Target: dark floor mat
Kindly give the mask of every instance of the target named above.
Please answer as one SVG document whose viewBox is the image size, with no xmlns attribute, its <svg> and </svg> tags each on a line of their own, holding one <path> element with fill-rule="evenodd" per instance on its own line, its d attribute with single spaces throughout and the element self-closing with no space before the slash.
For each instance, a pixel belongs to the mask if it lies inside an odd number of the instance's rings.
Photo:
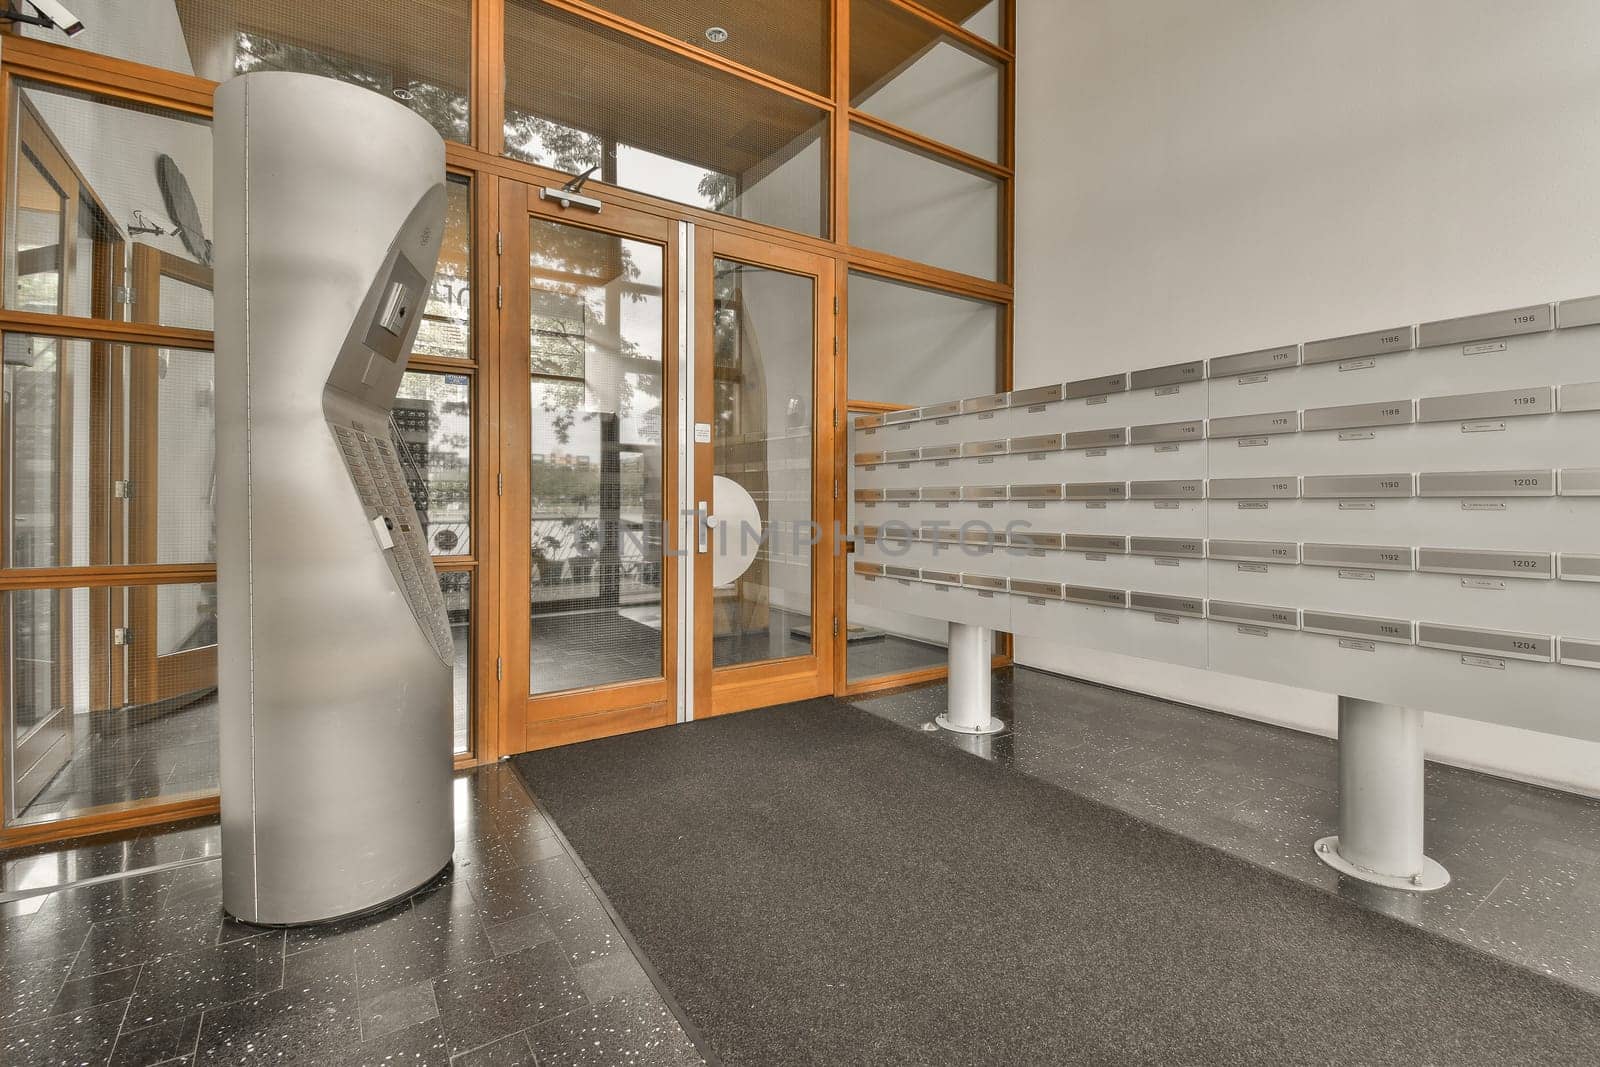
<svg viewBox="0 0 1600 1067">
<path fill-rule="evenodd" d="M 959 752 L 838 702 L 821 700 L 516 756 L 515 765 L 580 855 L 688 1016 L 728 1064 L 1491 1063 L 1593 1063 L 1600 1047 L 1600 1000 L 1152 827 L 1105 807 Z"/>
</svg>

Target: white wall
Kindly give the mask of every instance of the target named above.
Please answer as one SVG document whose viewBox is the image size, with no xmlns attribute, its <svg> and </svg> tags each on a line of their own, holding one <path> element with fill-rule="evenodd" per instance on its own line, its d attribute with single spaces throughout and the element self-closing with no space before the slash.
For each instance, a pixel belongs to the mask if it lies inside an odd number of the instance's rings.
<svg viewBox="0 0 1600 1067">
<path fill-rule="evenodd" d="M 194 72 L 174 0 L 67 0 L 68 7 L 84 23 L 85 29 L 73 38 L 67 38 L 56 30 L 23 25 L 23 35 L 84 49 L 98 54 L 125 59 L 187 74 Z"/>
<path fill-rule="evenodd" d="M 1018 387 L 1600 292 L 1600 143 L 1595 118 L 1600 7 L 1591 0 L 1547 0 L 1532 7 L 1495 0 L 1207 0 L 1018 0 L 1018 142 L 1016 383 Z M 1332 696 L 1023 639 L 1017 648 L 1020 662 L 1327 734 L 1335 728 Z M 1600 795 L 1600 745 L 1430 714 L 1426 738 L 1433 758 Z"/>
</svg>

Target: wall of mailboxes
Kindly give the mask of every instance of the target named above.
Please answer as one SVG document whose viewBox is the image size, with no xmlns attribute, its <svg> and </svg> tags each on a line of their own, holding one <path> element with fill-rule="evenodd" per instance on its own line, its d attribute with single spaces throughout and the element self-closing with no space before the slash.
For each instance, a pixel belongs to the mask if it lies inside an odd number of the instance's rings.
<svg viewBox="0 0 1600 1067">
<path fill-rule="evenodd" d="M 1408 326 L 931 405 L 854 420 L 851 512 L 858 532 L 851 596 L 887 608 L 1267 680 L 1600 740 L 1600 574 L 1600 296 Z"/>
</svg>

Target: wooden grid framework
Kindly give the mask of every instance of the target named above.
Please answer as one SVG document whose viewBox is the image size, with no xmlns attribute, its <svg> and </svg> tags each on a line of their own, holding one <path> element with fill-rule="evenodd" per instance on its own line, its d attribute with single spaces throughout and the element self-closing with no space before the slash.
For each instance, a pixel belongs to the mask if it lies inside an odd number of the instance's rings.
<svg viewBox="0 0 1600 1067">
<path fill-rule="evenodd" d="M 762 245 L 773 260 L 805 255 L 831 260 L 840 322 L 848 324 L 848 284 L 852 271 L 991 302 L 1001 309 L 1002 339 L 996 386 L 1007 390 L 1011 383 L 1014 182 L 1015 4 L 1006 4 L 1001 43 L 991 42 L 912 0 L 857 0 L 891 6 L 958 47 L 997 63 L 1004 77 L 999 158 L 986 161 L 851 106 L 851 0 L 831 0 L 828 94 L 817 93 L 580 0 L 515 0 L 546 5 L 592 24 L 818 109 L 829 118 L 826 237 L 804 235 L 610 186 L 590 185 L 610 207 L 659 220 L 685 220 L 727 247 Z M 471 573 L 472 747 L 457 766 L 488 762 L 525 747 L 525 735 L 510 710 L 517 706 L 497 668 L 518 612 L 506 610 L 503 566 L 527 553 L 502 544 L 511 494 L 499 496 L 504 451 L 526 443 L 528 426 L 506 394 L 516 381 L 503 365 L 509 316 L 496 329 L 489 294 L 514 275 L 496 250 L 506 209 L 526 202 L 528 187 L 563 182 L 569 175 L 502 156 L 506 71 L 506 0 L 471 0 L 470 144 L 447 143 L 447 166 L 471 182 L 473 311 L 469 360 L 413 355 L 408 368 L 467 376 L 472 384 L 472 541 L 466 554 L 436 559 L 438 571 Z M 1001 190 L 999 281 L 970 276 L 849 243 L 849 139 L 853 127 L 998 182 Z M 12 139 L 12 112 L 18 80 L 208 119 L 215 82 L 22 36 L 13 30 L 0 37 L 0 124 Z M 216 795 L 198 794 L 108 806 L 56 822 L 0 828 L 0 848 L 114 832 L 216 812 Z M 211 332 L 143 323 L 37 314 L 0 308 L 0 330 L 135 347 L 211 350 Z M 143 563 L 0 570 L 0 590 L 141 587 L 216 581 L 212 563 Z M 817 476 L 847 484 L 847 417 L 850 410 L 892 410 L 898 405 L 848 396 L 848 329 L 840 327 L 829 387 L 839 432 L 826 434 L 827 454 Z M 937 679 L 942 667 L 849 684 L 843 619 L 826 657 L 836 694 L 856 694 Z M 615 714 L 617 730 L 660 724 L 661 705 L 607 709 L 604 689 L 564 696 Z M 835 554 L 831 572 L 833 610 L 842 617 L 847 599 L 848 557 Z M 758 671 L 748 695 L 729 699 L 746 707 L 762 703 Z M 0 176 L 0 203 L 7 201 L 9 172 Z M 1006 634 L 996 664 L 1007 662 L 1011 645 Z"/>
</svg>

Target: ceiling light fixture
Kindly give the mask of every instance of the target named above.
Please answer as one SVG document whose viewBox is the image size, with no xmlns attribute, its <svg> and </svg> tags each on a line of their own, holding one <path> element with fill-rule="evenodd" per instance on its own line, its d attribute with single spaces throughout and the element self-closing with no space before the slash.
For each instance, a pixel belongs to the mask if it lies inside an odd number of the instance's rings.
<svg viewBox="0 0 1600 1067">
<path fill-rule="evenodd" d="M 729 33 L 725 28 L 718 26 L 714 26 L 708 28 L 705 32 L 705 36 L 708 41 L 713 44 L 719 45 L 727 41 L 729 37 Z"/>
</svg>

